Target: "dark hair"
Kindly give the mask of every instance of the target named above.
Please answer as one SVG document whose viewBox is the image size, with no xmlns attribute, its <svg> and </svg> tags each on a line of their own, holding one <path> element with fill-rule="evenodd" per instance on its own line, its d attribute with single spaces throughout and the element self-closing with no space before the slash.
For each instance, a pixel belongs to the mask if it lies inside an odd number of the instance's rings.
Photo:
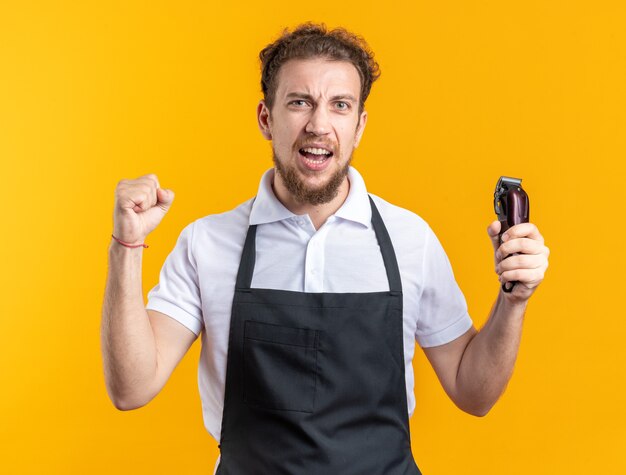
<svg viewBox="0 0 626 475">
<path fill-rule="evenodd" d="M 261 62 L 261 87 L 267 107 L 271 110 L 274 102 L 277 85 L 278 72 L 283 64 L 292 59 L 307 59 L 321 57 L 336 61 L 347 61 L 354 65 L 359 74 L 361 82 L 361 88 L 359 112 L 363 110 L 365 101 L 369 95 L 372 84 L 380 76 L 379 65 L 374 61 L 373 54 L 364 39 L 342 28 L 338 28 L 328 31 L 324 23 L 316 24 L 309 22 L 297 26 L 291 33 L 286 28 L 278 39 L 264 48 L 259 55 Z"/>
</svg>

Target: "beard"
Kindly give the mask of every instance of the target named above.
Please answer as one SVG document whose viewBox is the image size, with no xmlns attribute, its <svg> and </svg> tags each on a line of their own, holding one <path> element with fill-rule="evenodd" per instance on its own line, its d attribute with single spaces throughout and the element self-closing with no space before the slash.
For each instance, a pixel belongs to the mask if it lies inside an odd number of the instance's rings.
<svg viewBox="0 0 626 475">
<path fill-rule="evenodd" d="M 350 164 L 353 156 L 351 155 L 344 166 L 337 170 L 326 183 L 318 187 L 309 187 L 301 178 L 295 166 L 293 165 L 285 165 L 277 156 L 275 150 L 273 150 L 273 161 L 277 172 L 281 177 L 285 186 L 295 201 L 302 204 L 321 205 L 330 202 L 338 195 L 339 189 L 348 174 Z"/>
</svg>

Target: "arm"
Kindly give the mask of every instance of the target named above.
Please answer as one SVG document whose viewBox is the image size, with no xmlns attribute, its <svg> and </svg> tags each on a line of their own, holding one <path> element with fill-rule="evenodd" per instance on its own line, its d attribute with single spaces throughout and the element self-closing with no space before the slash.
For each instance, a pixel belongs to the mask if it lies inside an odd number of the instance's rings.
<svg viewBox="0 0 626 475">
<path fill-rule="evenodd" d="M 109 266 L 101 321 L 101 341 L 106 387 L 111 400 L 119 410 L 135 409 L 148 403 L 162 388 L 178 363 L 196 338 L 195 334 L 181 324 L 161 313 L 144 308 L 141 277 L 143 248 L 128 248 L 111 239 L 109 250 Z M 132 243 L 142 243 L 147 235 L 157 226 L 171 205 L 174 196 L 173 192 L 160 189 L 156 175 L 147 175 L 136 180 L 123 180 L 117 185 L 114 216 L 114 235 L 121 240 Z"/>
<path fill-rule="evenodd" d="M 500 277 L 500 282 L 518 281 L 512 293 L 505 293 L 500 290 L 486 323 L 479 333 L 474 327 L 460 337 L 444 345 L 424 349 L 426 355 L 434 369 L 447 394 L 460 409 L 477 416 L 485 416 L 504 391 L 513 371 L 521 337 L 523 321 L 528 299 L 543 279 L 548 263 L 549 249 L 543 244 L 543 239 L 534 225 L 526 223 L 510 228 L 506 233 L 509 237 L 500 247 L 498 235 L 501 223 L 496 221 L 489 226 L 488 231 L 494 247 L 496 270 Z M 514 253 L 522 255 L 501 259 Z"/>
<path fill-rule="evenodd" d="M 109 396 L 116 407 L 121 410 L 136 409 L 146 404 L 158 394 L 169 378 L 174 369 L 195 340 L 197 335 L 178 322 L 159 312 L 145 309 L 142 296 L 141 273 L 142 248 L 132 249 L 124 247 L 112 240 L 109 250 L 109 267 L 103 307 L 101 327 L 101 342 L 106 386 Z"/>
</svg>

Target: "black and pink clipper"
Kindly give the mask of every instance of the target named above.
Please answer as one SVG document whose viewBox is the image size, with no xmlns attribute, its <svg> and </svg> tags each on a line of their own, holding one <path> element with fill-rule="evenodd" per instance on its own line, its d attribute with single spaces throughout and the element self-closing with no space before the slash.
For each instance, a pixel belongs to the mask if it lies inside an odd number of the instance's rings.
<svg viewBox="0 0 626 475">
<path fill-rule="evenodd" d="M 529 222 L 529 201 L 528 196 L 521 186 L 522 179 L 510 177 L 501 176 L 497 183 L 494 195 L 494 208 L 499 220 L 501 224 L 500 237 L 500 243 L 502 243 L 502 234 L 511 227 L 518 224 Z M 502 284 L 503 292 L 511 293 L 516 283 L 511 281 L 509 289 L 506 283 Z M 511 257 L 507 255 L 505 258 Z"/>
</svg>

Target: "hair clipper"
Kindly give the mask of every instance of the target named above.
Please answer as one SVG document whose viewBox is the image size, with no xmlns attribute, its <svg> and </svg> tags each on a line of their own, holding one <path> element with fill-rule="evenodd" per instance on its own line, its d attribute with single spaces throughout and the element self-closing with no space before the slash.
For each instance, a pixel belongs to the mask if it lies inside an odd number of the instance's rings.
<svg viewBox="0 0 626 475">
<path fill-rule="evenodd" d="M 499 220 L 501 224 L 501 229 L 499 234 L 500 240 L 500 244 L 502 244 L 502 234 L 511 227 L 518 224 L 529 222 L 529 201 L 528 196 L 521 186 L 522 179 L 501 176 L 497 183 L 494 195 L 494 208 Z M 516 282 L 510 282 L 510 288 L 506 287 L 507 283 L 502 283 L 502 290 L 508 293 L 512 292 Z M 509 254 L 505 259 L 511 256 Z"/>
</svg>

